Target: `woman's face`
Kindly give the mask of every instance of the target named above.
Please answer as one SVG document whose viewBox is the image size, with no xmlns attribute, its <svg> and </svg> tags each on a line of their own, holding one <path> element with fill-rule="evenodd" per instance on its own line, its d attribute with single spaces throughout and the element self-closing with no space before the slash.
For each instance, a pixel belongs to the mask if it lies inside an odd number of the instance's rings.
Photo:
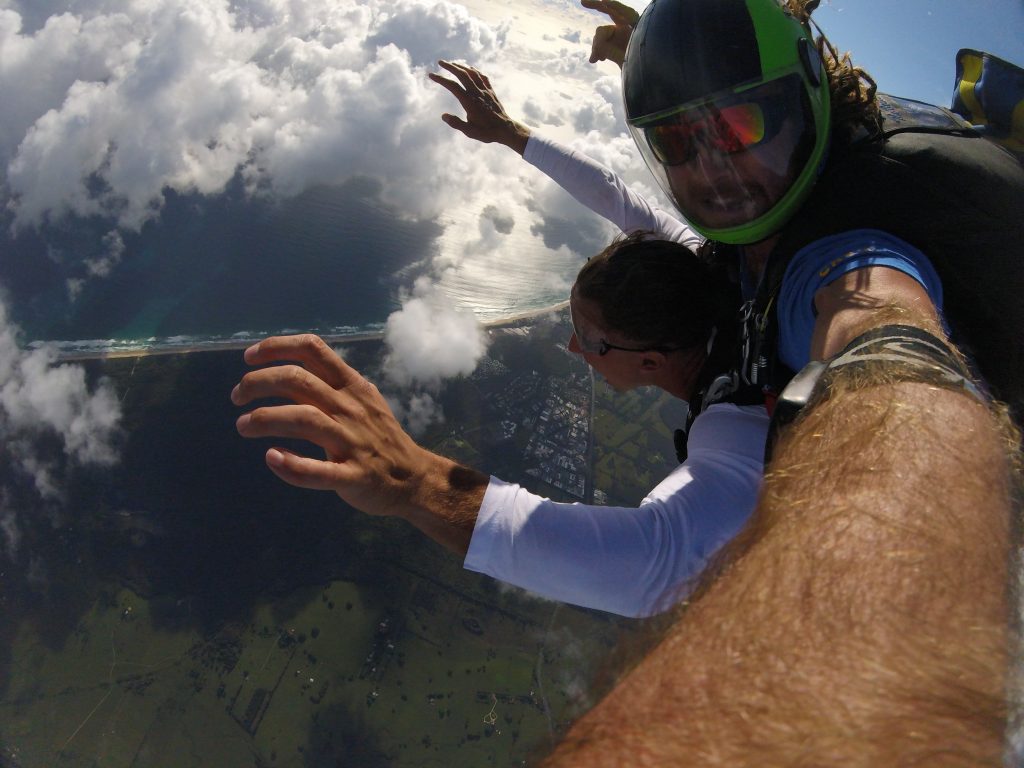
<svg viewBox="0 0 1024 768">
<path fill-rule="evenodd" d="M 651 383 L 641 378 L 643 352 L 629 351 L 612 348 L 603 355 L 599 354 L 600 342 L 603 340 L 613 345 L 628 347 L 638 346 L 636 342 L 620 334 L 604 328 L 601 310 L 596 302 L 578 295 L 574 287 L 570 300 L 570 311 L 574 330 L 566 346 L 569 351 L 579 355 L 617 391 L 622 392 Z"/>
</svg>

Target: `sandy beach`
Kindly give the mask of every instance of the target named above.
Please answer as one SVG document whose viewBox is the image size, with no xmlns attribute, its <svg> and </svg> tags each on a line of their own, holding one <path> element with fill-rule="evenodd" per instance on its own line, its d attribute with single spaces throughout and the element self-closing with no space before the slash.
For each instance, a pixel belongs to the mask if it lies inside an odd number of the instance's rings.
<svg viewBox="0 0 1024 768">
<path fill-rule="evenodd" d="M 177 345 L 171 344 L 164 346 L 157 343 L 152 346 L 100 352 L 61 352 L 58 356 L 59 362 L 71 362 L 88 360 L 130 358 L 159 355 L 171 355 L 238 350 L 244 350 L 256 341 L 227 339 L 198 345 Z M 549 306 L 513 314 L 502 318 L 481 323 L 487 330 L 510 326 L 558 311 L 568 306 L 568 299 Z M 380 341 L 385 336 L 382 331 L 361 333 L 332 335 L 325 334 L 321 337 L 330 344 L 346 344 L 370 341 Z"/>
</svg>

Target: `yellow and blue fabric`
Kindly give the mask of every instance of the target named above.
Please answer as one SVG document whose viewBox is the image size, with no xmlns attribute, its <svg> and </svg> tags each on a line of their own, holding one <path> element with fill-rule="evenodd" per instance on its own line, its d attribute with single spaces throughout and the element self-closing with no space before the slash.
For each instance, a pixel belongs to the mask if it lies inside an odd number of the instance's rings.
<svg viewBox="0 0 1024 768">
<path fill-rule="evenodd" d="M 951 109 L 969 121 L 983 135 L 1014 153 L 1019 159 L 1024 160 L 1024 69 L 991 54 L 971 49 L 962 49 L 957 54 L 955 87 Z"/>
</svg>

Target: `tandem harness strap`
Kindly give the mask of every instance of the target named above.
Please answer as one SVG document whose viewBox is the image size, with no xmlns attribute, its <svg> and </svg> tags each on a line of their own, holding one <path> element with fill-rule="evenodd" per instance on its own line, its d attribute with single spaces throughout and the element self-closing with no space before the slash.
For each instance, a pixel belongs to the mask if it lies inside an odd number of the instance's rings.
<svg viewBox="0 0 1024 768">
<path fill-rule="evenodd" d="M 684 427 L 673 430 L 673 440 L 677 460 L 682 464 L 688 456 L 688 441 L 690 430 L 696 418 L 710 406 L 719 403 L 732 403 L 738 405 L 749 405 L 764 402 L 759 389 L 750 385 L 742 376 L 743 367 L 736 369 L 735 353 L 737 348 L 734 337 L 735 327 L 731 333 L 720 334 L 717 327 L 712 329 L 708 344 L 706 361 L 698 377 L 696 391 L 688 403 L 689 407 Z M 744 324 L 749 314 L 749 302 L 742 309 L 735 325 L 739 327 Z M 750 353 L 745 327 L 742 346 L 744 358 Z"/>
<path fill-rule="evenodd" d="M 839 354 L 827 361 L 811 361 L 790 382 L 781 393 L 772 413 L 766 447 L 766 464 L 782 429 L 794 421 L 804 409 L 826 399 L 839 376 L 860 373 L 866 377 L 863 386 L 902 382 L 919 382 L 968 393 L 987 405 L 990 401 L 988 395 L 974 382 L 970 371 L 942 340 L 918 328 L 904 325 L 889 325 L 873 329 L 857 337 Z"/>
</svg>

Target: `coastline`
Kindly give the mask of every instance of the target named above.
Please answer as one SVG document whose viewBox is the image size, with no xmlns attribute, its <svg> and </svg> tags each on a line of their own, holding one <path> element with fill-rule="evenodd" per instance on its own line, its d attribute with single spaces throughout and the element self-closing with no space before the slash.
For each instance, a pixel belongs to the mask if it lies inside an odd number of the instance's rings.
<svg viewBox="0 0 1024 768">
<path fill-rule="evenodd" d="M 236 351 L 243 350 L 254 344 L 257 340 L 228 340 L 199 345 L 160 346 L 120 349 L 98 352 L 62 352 L 58 354 L 57 362 L 74 362 L 92 360 L 101 360 L 225 351 Z M 488 330 L 510 326 L 564 309 L 570 303 L 567 299 L 549 306 L 520 312 L 500 318 L 482 322 L 481 325 Z M 383 330 L 352 334 L 322 335 L 323 339 L 330 344 L 342 344 L 379 341 L 384 338 Z"/>
</svg>

